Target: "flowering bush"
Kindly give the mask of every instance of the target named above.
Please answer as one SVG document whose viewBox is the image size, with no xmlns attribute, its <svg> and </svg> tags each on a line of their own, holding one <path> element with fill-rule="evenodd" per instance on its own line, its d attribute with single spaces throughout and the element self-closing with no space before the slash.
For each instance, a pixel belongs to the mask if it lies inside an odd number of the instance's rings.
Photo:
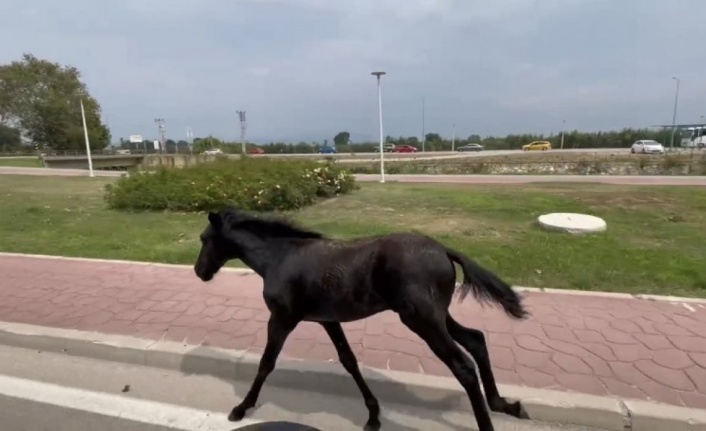
<svg viewBox="0 0 706 431">
<path fill-rule="evenodd" d="M 194 212 L 215 209 L 224 205 L 233 205 L 239 208 L 258 211 L 291 210 L 313 204 L 317 199 L 331 197 L 351 192 L 358 187 L 353 176 L 346 171 L 331 165 L 325 165 L 312 161 L 299 161 L 246 158 L 241 160 L 220 160 L 179 169 L 161 168 L 154 171 L 134 173 L 106 186 L 105 198 L 109 208 L 127 210 L 165 210 Z"/>
</svg>

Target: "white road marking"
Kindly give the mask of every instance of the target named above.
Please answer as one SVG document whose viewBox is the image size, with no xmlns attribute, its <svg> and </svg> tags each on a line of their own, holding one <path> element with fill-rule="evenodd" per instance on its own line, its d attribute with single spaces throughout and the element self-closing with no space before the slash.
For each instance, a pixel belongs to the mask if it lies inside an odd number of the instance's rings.
<svg viewBox="0 0 706 431">
<path fill-rule="evenodd" d="M 175 430 L 186 431 L 231 431 L 247 425 L 259 423 L 263 421 L 245 419 L 236 423 L 227 422 L 227 412 L 217 412 L 201 410 L 146 400 L 135 399 L 124 396 L 91 391 L 24 379 L 0 375 L 0 394 L 10 397 L 81 411 L 138 422 L 149 425 L 160 426 Z"/>
<path fill-rule="evenodd" d="M 696 310 L 688 304 L 684 303 L 682 303 L 682 306 L 686 309 L 692 312 L 696 312 Z"/>
</svg>

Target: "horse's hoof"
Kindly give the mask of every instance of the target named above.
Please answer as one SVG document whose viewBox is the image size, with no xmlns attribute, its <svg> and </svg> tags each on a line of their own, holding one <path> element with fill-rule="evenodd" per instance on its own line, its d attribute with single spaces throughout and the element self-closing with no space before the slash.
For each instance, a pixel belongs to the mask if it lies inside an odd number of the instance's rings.
<svg viewBox="0 0 706 431">
<path fill-rule="evenodd" d="M 240 421 L 244 418 L 246 410 L 247 409 L 240 407 L 242 406 L 235 406 L 237 407 L 233 408 L 228 417 L 229 422 L 236 422 Z"/>
<path fill-rule="evenodd" d="M 515 417 L 519 419 L 530 419 L 526 411 L 519 400 L 515 402 L 506 404 L 505 411 L 508 415 Z"/>
<path fill-rule="evenodd" d="M 511 403 L 507 401 L 502 396 L 491 401 L 489 404 L 490 410 L 496 412 L 500 412 L 519 419 L 529 419 L 529 416 L 519 400 L 518 401 Z"/>
<path fill-rule="evenodd" d="M 370 420 L 365 424 L 364 429 L 364 431 L 379 431 L 381 427 L 381 424 L 379 420 Z"/>
</svg>

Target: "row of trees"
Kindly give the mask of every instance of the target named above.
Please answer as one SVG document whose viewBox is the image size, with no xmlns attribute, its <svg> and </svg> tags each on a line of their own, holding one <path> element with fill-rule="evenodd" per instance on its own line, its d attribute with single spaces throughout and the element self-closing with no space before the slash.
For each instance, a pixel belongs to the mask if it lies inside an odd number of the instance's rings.
<svg viewBox="0 0 706 431">
<path fill-rule="evenodd" d="M 447 151 L 469 143 L 479 143 L 489 150 L 518 149 L 531 141 L 544 140 L 551 142 L 553 147 L 557 149 L 561 147 L 561 134 L 543 135 L 528 134 L 508 135 L 503 137 L 471 135 L 466 138 L 450 139 L 442 137 L 437 133 L 428 133 L 424 143 L 417 137 L 398 137 L 386 136 L 385 143 L 397 145 L 410 145 L 426 151 Z M 563 148 L 629 148 L 637 139 L 652 139 L 668 145 L 671 137 L 671 130 L 637 129 L 628 128 L 619 131 L 597 132 L 581 132 L 576 130 L 565 133 Z M 379 142 L 352 143 L 348 132 L 339 132 L 330 145 L 326 139 L 323 143 L 317 142 L 304 142 L 294 143 L 272 142 L 262 145 L 246 143 L 247 150 L 257 147 L 262 148 L 265 153 L 317 153 L 323 146 L 334 145 L 338 152 L 375 152 L 379 150 Z M 226 153 L 241 153 L 241 144 L 237 142 L 228 142 L 209 136 L 204 138 L 194 138 L 193 143 L 193 152 L 200 153 L 208 149 L 217 148 Z M 166 140 L 167 152 L 187 152 L 191 151 L 187 141 Z M 150 153 L 154 145 L 148 141 L 143 144 L 132 144 L 123 140 L 120 147 L 140 152 L 146 147 Z M 678 130 L 675 134 L 675 146 L 681 141 L 681 135 Z"/>
<path fill-rule="evenodd" d="M 79 102 L 83 101 L 90 144 L 93 149 L 102 149 L 110 143 L 110 132 L 107 126 L 102 123 L 100 105 L 90 94 L 86 86 L 81 80 L 81 74 L 75 67 L 62 65 L 38 58 L 30 54 L 24 54 L 21 60 L 0 66 L 0 152 L 18 151 L 23 142 L 33 143 L 36 149 L 65 150 L 79 150 L 85 147 L 84 135 Z"/>
</svg>

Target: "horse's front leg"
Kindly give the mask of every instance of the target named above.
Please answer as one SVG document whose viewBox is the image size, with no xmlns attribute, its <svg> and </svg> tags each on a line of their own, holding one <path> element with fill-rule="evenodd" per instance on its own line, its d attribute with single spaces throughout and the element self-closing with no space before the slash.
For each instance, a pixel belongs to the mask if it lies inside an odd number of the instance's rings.
<svg viewBox="0 0 706 431">
<path fill-rule="evenodd" d="M 368 409 L 369 417 L 365 427 L 365 431 L 376 431 L 380 429 L 381 425 L 379 418 L 380 411 L 379 402 L 370 390 L 361 373 L 355 355 L 350 347 L 344 332 L 340 323 L 336 322 L 325 322 L 321 324 L 325 329 L 336 349 L 341 363 L 353 378 L 364 398 L 364 402 Z"/>
<path fill-rule="evenodd" d="M 274 370 L 277 358 L 289 334 L 294 330 L 299 320 L 278 316 L 272 313 L 268 322 L 268 332 L 267 343 L 263 354 L 259 364 L 258 372 L 246 396 L 240 404 L 233 408 L 228 418 L 231 421 L 240 421 L 245 415 L 248 409 L 255 406 L 261 389 L 268 375 Z"/>
</svg>

